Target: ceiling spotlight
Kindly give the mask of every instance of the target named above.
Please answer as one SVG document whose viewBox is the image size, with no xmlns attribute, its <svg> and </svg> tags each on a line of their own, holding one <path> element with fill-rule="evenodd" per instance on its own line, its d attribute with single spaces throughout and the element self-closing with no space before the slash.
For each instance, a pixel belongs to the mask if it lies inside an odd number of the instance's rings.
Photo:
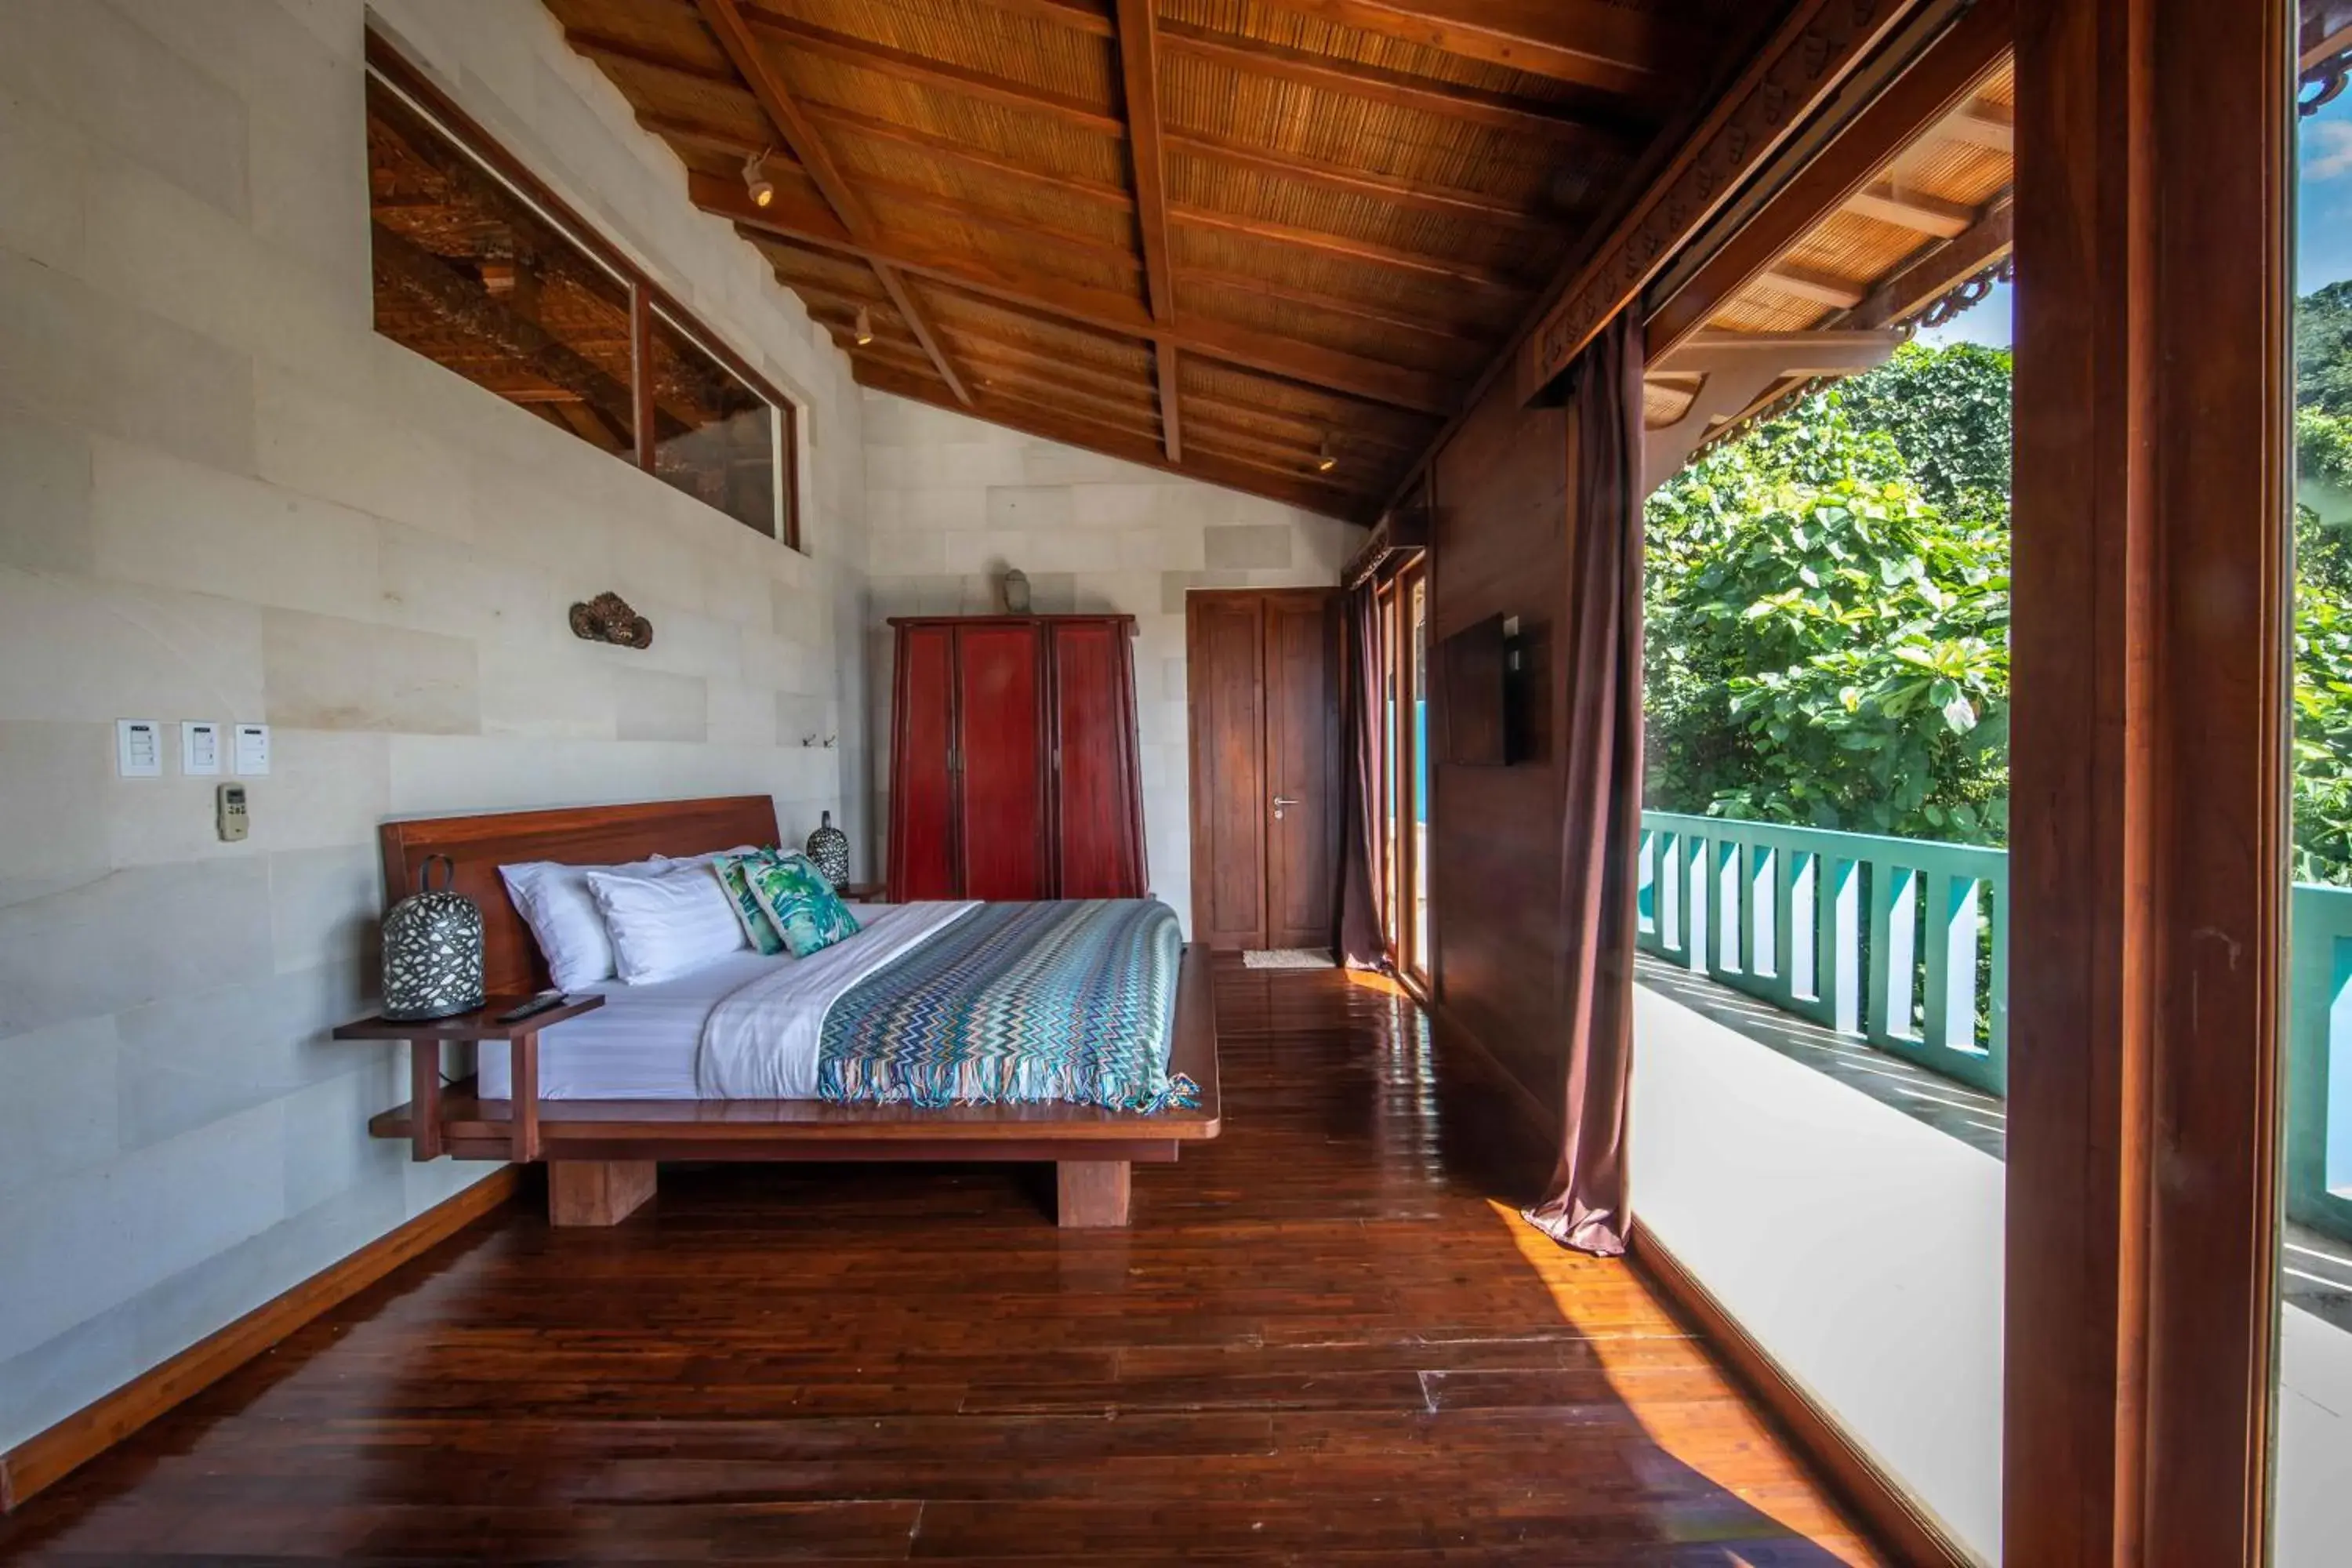
<svg viewBox="0 0 2352 1568">
<path fill-rule="evenodd" d="M 764 163 L 772 149 L 747 156 L 743 168 L 743 176 L 747 190 L 754 205 L 762 208 L 772 205 L 775 197 L 775 186 L 764 174 Z"/>
<path fill-rule="evenodd" d="M 869 307 L 860 306 L 856 314 L 854 331 L 855 341 L 858 346 L 869 345 L 874 340 L 875 334 L 873 330 Z"/>
<path fill-rule="evenodd" d="M 1319 473 L 1329 473 L 1336 468 L 1339 460 L 1328 433 L 1322 439 L 1317 457 L 1316 470 Z"/>
</svg>

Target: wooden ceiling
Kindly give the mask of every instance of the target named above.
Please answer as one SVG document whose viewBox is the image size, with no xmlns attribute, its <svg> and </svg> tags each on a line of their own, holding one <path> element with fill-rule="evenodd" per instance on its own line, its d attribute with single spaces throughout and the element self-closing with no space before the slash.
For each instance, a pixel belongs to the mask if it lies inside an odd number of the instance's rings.
<svg viewBox="0 0 2352 1568">
<path fill-rule="evenodd" d="M 690 199 L 734 223 L 850 354 L 860 383 L 1034 433 L 1356 521 L 1371 521 L 1486 369 L 1525 327 L 1542 290 L 1632 197 L 1660 150 L 1785 5 L 1746 0 L 547 0 L 573 47 L 600 66 L 685 163 Z M 755 205 L 744 171 L 755 156 L 775 192 Z"/>
<path fill-rule="evenodd" d="M 2016 0 L 1979 0 L 1820 144 L 1795 160 L 1748 216 L 1647 302 L 1645 403 L 1651 482 L 1663 481 L 1689 455 L 1822 382 L 1883 362 L 1923 318 L 1979 298 L 2011 258 L 2015 96 L 2011 47 Z"/>
</svg>

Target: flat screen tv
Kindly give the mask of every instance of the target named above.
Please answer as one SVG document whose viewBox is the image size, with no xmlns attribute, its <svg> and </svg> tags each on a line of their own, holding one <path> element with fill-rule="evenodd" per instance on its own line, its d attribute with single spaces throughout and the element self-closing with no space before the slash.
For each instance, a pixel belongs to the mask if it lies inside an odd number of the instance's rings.
<svg viewBox="0 0 2352 1568">
<path fill-rule="evenodd" d="M 1488 617 L 1444 639 L 1440 647 L 1444 696 L 1443 720 L 1444 760 L 1453 765 L 1499 766 L 1509 763 L 1509 643 L 1503 616 Z"/>
</svg>

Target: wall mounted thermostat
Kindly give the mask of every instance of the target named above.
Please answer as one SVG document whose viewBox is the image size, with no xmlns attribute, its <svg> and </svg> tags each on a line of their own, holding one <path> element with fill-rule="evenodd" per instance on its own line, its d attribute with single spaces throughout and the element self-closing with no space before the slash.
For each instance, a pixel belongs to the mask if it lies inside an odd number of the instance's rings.
<svg viewBox="0 0 2352 1568">
<path fill-rule="evenodd" d="M 248 817 L 246 789 L 243 784 L 224 782 L 216 788 L 216 810 L 218 836 L 222 842 L 238 842 L 247 838 L 248 831 Z"/>
<path fill-rule="evenodd" d="M 181 726 L 182 752 L 181 772 L 185 775 L 217 775 L 222 770 L 221 742 L 221 725 L 208 721 L 184 721 Z"/>
<path fill-rule="evenodd" d="M 163 773 L 162 723 L 152 720 L 117 720 L 118 774 L 125 778 L 159 778 Z"/>
<path fill-rule="evenodd" d="M 238 724 L 234 727 L 235 771 L 237 774 L 250 776 L 268 775 L 270 771 L 270 728 L 265 724 Z"/>
</svg>

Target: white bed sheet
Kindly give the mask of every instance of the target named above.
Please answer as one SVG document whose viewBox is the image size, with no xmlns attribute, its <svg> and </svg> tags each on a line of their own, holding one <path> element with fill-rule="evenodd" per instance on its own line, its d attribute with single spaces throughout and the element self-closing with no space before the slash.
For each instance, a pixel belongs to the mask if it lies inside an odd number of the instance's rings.
<svg viewBox="0 0 2352 1568">
<path fill-rule="evenodd" d="M 718 1004 L 747 984 L 797 961 L 788 954 L 768 956 L 746 950 L 685 975 L 654 984 L 631 986 L 611 979 L 580 990 L 604 995 L 604 1006 L 546 1029 L 540 1037 L 539 1073 L 541 1100 L 690 1100 L 703 1098 L 697 1071 L 704 1026 Z M 512 1092 L 509 1048 L 497 1043 L 478 1047 L 478 1091 L 485 1099 L 507 1099 Z M 886 906 L 850 906 L 863 925 L 886 912 Z"/>
</svg>

